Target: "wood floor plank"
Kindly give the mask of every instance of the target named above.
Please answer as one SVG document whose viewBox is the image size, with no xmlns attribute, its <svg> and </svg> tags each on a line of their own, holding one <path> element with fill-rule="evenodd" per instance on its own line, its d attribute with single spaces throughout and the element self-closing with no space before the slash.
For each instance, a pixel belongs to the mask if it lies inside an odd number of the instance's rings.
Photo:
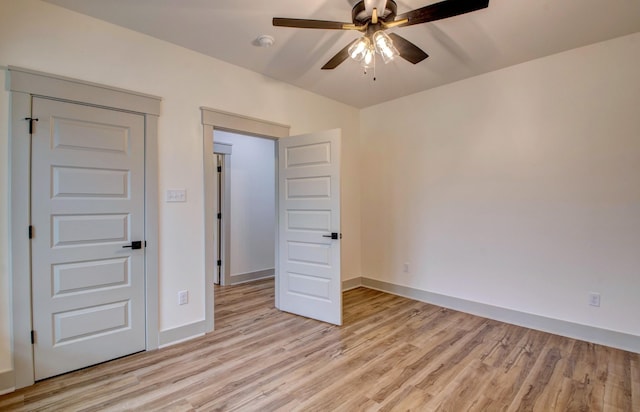
<svg viewBox="0 0 640 412">
<path fill-rule="evenodd" d="M 522 400 L 520 408 L 526 410 L 530 405 L 535 410 L 567 410 L 565 404 L 563 403 L 566 399 L 563 392 L 564 372 L 569 361 L 570 357 L 575 341 L 566 339 L 556 335 L 552 335 L 547 344 L 548 351 L 544 355 L 544 362 L 537 374 L 530 374 L 530 380 L 525 382 L 525 386 L 530 386 L 525 397 Z"/>
<path fill-rule="evenodd" d="M 638 357 L 628 352 L 618 351 L 611 351 L 611 362 L 609 365 L 607 379 L 605 386 L 604 403 L 605 409 L 618 410 L 640 410 L 640 402 L 634 401 L 632 397 L 632 385 L 631 358 L 637 359 Z"/>
<path fill-rule="evenodd" d="M 374 359 L 362 368 L 357 369 L 348 372 L 346 376 L 334 380 L 334 382 L 323 390 L 314 394 L 304 402 L 304 406 L 307 410 L 328 411 L 336 410 L 348 402 L 353 393 L 353 388 L 369 387 L 375 385 L 376 381 L 380 379 L 391 371 L 396 364 L 411 353 L 419 349 L 411 344 L 403 344 L 390 349 L 384 355 Z"/>
<path fill-rule="evenodd" d="M 471 359 L 462 369 L 449 383 L 454 389 L 450 391 L 441 391 L 434 395 L 430 400 L 426 402 L 426 405 L 437 405 L 436 410 L 451 411 L 464 411 L 472 409 L 481 402 L 482 395 L 485 391 L 488 384 L 488 379 L 492 372 L 491 367 L 485 364 L 479 359 Z"/>
<path fill-rule="evenodd" d="M 464 367 L 464 360 L 472 361 L 476 356 L 480 358 L 485 339 L 491 341 L 492 335 L 497 334 L 495 322 L 485 320 L 478 318 L 481 322 L 477 327 L 472 330 L 467 331 L 465 335 L 454 347 L 447 350 L 447 355 L 435 360 L 435 366 L 427 365 L 431 370 L 428 375 L 415 384 L 416 387 L 426 390 L 430 393 L 438 393 L 446 388 L 450 379 L 453 379 Z"/>
<path fill-rule="evenodd" d="M 632 403 L 633 407 L 637 407 L 638 410 L 640 410 L 640 356 L 631 356 L 630 362 L 631 376 L 631 383 Z"/>
<path fill-rule="evenodd" d="M 608 370 L 607 358 L 609 354 L 608 348 L 601 347 L 599 351 L 597 345 L 581 341 L 576 341 L 572 353 L 568 360 L 565 375 L 566 378 L 564 392 L 564 400 L 569 410 L 586 410 L 597 412 L 604 410 L 604 393 Z"/>
<path fill-rule="evenodd" d="M 245 284 L 215 288 L 216 331 L 193 340 L 151 352 L 144 352 L 39 382 L 32 386 L 0 397 L 0 410 L 5 411 L 280 411 L 526 411 L 640 411 L 640 355 L 502 323 L 364 288 L 356 288 L 343 294 L 343 325 L 339 327 L 278 311 L 274 306 L 274 281 L 269 279 Z"/>
<path fill-rule="evenodd" d="M 528 330 L 515 345 L 511 351 L 501 364 L 494 365 L 495 371 L 489 381 L 485 395 L 487 398 L 484 403 L 488 410 L 505 411 L 515 402 L 516 397 L 521 390 L 529 375 L 533 370 L 549 339 L 550 335 L 538 331 Z"/>
</svg>

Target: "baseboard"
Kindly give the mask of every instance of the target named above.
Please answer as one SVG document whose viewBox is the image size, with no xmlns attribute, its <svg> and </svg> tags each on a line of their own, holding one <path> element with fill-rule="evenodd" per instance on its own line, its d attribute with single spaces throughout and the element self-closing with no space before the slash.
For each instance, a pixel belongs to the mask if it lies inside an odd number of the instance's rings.
<svg viewBox="0 0 640 412">
<path fill-rule="evenodd" d="M 507 323 L 572 338 L 612 347 L 640 354 L 640 336 L 633 335 L 546 317 L 480 303 L 421 290 L 363 277 L 361 281 L 362 286 L 455 310 Z"/>
<path fill-rule="evenodd" d="M 349 290 L 362 286 L 362 277 L 358 277 L 354 278 L 342 281 L 342 290 L 343 292 Z"/>
<path fill-rule="evenodd" d="M 159 332 L 159 348 L 161 348 L 199 337 L 204 335 L 206 332 L 206 320 L 196 322 Z"/>
<path fill-rule="evenodd" d="M 275 273 L 275 268 L 270 268 L 272 269 L 268 269 L 252 272 L 235 275 L 230 275 L 230 284 L 233 285 L 249 282 L 266 278 L 270 277 L 274 277 Z"/>
<path fill-rule="evenodd" d="M 1 395 L 15 391 L 15 384 L 14 371 L 12 370 L 0 371 L 0 395 Z"/>
</svg>

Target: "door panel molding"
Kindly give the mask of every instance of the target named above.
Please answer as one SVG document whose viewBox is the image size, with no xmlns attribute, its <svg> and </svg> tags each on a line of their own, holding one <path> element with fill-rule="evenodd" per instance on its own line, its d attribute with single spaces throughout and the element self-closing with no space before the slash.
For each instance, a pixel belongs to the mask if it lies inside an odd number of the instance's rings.
<svg viewBox="0 0 640 412">
<path fill-rule="evenodd" d="M 116 88 L 10 66 L 8 80 L 11 93 L 10 143 L 11 157 L 11 201 L 11 265 L 14 379 L 16 389 L 34 384 L 33 354 L 30 340 L 32 311 L 31 300 L 31 279 L 30 272 L 31 260 L 28 231 L 30 220 L 30 143 L 29 126 L 25 118 L 31 117 L 31 96 L 37 96 L 141 114 L 145 117 L 145 237 L 147 244 L 145 259 L 145 281 L 146 350 L 156 349 L 159 343 L 158 316 L 158 227 L 157 132 L 158 116 L 160 112 L 160 98 Z"/>
<path fill-rule="evenodd" d="M 201 112 L 203 128 L 203 161 L 204 183 L 204 212 L 205 228 L 204 233 L 205 257 L 205 285 L 213 285 L 214 279 L 216 252 L 215 233 L 216 229 L 217 183 L 214 155 L 214 129 L 234 132 L 247 135 L 252 135 L 276 140 L 275 154 L 276 158 L 275 167 L 275 173 L 277 173 L 277 140 L 289 136 L 290 126 L 285 125 L 205 107 L 201 107 Z M 206 333 L 214 330 L 214 295 L 212 287 L 206 287 L 205 292 L 205 311 Z M 276 239 L 275 263 L 278 268 L 277 237 Z M 279 304 L 277 292 L 276 294 L 276 308 Z M 278 280 L 276 276 L 276 292 L 278 287 Z M 278 183 L 276 178 L 276 192 Z M 278 201 L 276 196 L 276 210 Z"/>
</svg>

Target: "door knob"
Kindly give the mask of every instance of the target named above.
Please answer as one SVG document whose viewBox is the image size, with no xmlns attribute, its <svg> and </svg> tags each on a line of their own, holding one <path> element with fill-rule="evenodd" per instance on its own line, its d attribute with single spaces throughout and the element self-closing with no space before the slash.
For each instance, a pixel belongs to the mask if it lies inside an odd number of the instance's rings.
<svg viewBox="0 0 640 412">
<path fill-rule="evenodd" d="M 142 241 L 132 241 L 130 245 L 122 246 L 122 248 L 131 248 L 132 250 L 141 249 L 142 247 Z"/>
<path fill-rule="evenodd" d="M 326 238 L 330 238 L 334 240 L 340 239 L 338 238 L 341 237 L 341 233 L 340 235 L 336 232 L 334 232 L 329 235 L 324 235 L 322 236 Z"/>
</svg>

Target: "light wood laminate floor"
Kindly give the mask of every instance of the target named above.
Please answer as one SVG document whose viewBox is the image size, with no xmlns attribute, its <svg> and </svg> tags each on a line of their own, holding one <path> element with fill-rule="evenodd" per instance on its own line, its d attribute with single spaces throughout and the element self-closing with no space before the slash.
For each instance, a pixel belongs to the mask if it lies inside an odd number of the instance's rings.
<svg viewBox="0 0 640 412">
<path fill-rule="evenodd" d="M 277 311 L 273 304 L 273 280 L 266 280 L 238 286 L 216 288 L 216 331 L 203 337 L 156 351 L 138 354 L 40 382 L 33 386 L 0 397 L 0 410 L 85 411 L 93 410 L 242 411 L 298 410 L 303 411 L 437 411 L 640 411 L 640 355 L 510 325 L 363 288 L 344 293 L 344 326 L 338 327 Z"/>
</svg>

